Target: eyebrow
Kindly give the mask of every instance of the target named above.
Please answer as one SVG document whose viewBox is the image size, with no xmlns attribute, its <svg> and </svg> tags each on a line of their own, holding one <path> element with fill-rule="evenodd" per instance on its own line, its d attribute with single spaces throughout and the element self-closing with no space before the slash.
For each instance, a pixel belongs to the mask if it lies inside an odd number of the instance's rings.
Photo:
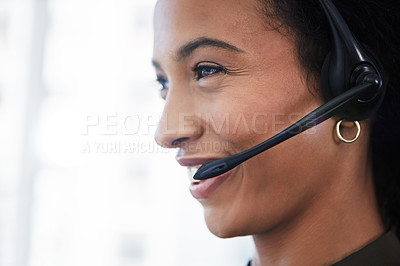
<svg viewBox="0 0 400 266">
<path fill-rule="evenodd" d="M 153 59 L 151 62 L 154 68 L 155 67 L 157 69 L 161 69 L 161 67 L 159 63 Z"/>
<path fill-rule="evenodd" d="M 210 47 L 215 47 L 224 49 L 230 51 L 241 53 L 245 52 L 244 51 L 233 45 L 221 40 L 204 37 L 201 37 L 191 41 L 184 45 L 179 48 L 176 54 L 177 61 L 179 61 L 183 60 L 191 55 L 195 50 L 199 48 Z M 161 69 L 161 67 L 159 63 L 154 60 L 152 60 L 152 64 L 155 68 L 160 69 Z"/>
<path fill-rule="evenodd" d="M 220 48 L 231 51 L 236 52 L 242 53 L 243 51 L 235 46 L 226 42 L 221 40 L 208 38 L 204 37 L 200 37 L 184 45 L 178 49 L 177 53 L 177 57 L 178 61 L 180 61 L 186 58 L 192 54 L 195 50 L 199 48 L 210 47 L 215 47 Z"/>
</svg>

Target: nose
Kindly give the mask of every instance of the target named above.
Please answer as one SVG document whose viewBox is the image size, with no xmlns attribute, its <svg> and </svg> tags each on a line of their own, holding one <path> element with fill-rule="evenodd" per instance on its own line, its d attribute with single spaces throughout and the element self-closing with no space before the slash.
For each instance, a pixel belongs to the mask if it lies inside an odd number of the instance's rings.
<svg viewBox="0 0 400 266">
<path fill-rule="evenodd" d="M 195 105 L 191 99 L 188 99 L 183 96 L 175 95 L 171 94 L 167 98 L 161 119 L 158 125 L 155 137 L 156 142 L 161 146 L 167 148 L 177 148 L 194 141 L 202 136 L 203 130 L 202 121 L 200 115 L 196 114 Z"/>
</svg>

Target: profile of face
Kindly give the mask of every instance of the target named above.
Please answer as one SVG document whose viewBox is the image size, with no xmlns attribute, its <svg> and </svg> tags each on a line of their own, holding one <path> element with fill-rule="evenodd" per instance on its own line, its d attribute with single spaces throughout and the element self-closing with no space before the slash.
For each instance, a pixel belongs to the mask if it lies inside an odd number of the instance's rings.
<svg viewBox="0 0 400 266">
<path fill-rule="evenodd" d="M 154 41 L 153 63 L 155 67 L 158 80 L 162 86 L 161 95 L 165 102 L 163 114 L 155 138 L 160 145 L 169 148 L 178 148 L 177 159 L 180 164 L 187 167 L 196 166 L 241 152 L 273 136 L 322 104 L 323 100 L 313 89 L 314 85 L 309 83 L 298 59 L 293 36 L 281 33 L 269 27 L 265 17 L 260 12 L 258 1 L 221 0 L 217 1 L 205 0 L 159 0 L 155 8 Z M 339 144 L 332 133 L 336 121 L 332 118 L 312 129 L 290 139 L 240 165 L 226 174 L 199 184 L 192 183 L 190 189 L 204 208 L 205 219 L 209 230 L 219 237 L 229 237 L 245 235 L 255 235 L 287 228 L 303 219 L 305 213 L 328 207 L 327 203 L 340 194 L 335 189 L 336 176 L 342 169 L 334 162 L 342 162 L 346 156 L 352 156 L 352 152 L 344 153 L 338 151 L 349 148 Z M 363 147 L 361 139 L 357 145 Z"/>
</svg>

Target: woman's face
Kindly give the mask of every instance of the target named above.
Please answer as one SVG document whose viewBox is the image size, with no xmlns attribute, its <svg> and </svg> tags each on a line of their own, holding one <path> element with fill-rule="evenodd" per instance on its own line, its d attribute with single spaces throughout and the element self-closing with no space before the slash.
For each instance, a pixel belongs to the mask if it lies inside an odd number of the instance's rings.
<svg viewBox="0 0 400 266">
<path fill-rule="evenodd" d="M 154 64 L 158 79 L 163 86 L 160 94 L 165 100 L 165 107 L 155 140 L 165 147 L 178 148 L 177 161 L 184 166 L 200 165 L 209 161 L 229 156 L 245 150 L 269 138 L 293 123 L 306 114 L 322 104 L 322 99 L 311 94 L 312 89 L 305 83 L 305 74 L 300 67 L 294 43 L 290 35 L 285 36 L 268 28 L 264 18 L 257 7 L 257 1 L 221 0 L 159 0 L 155 10 Z M 329 177 L 334 170 L 335 165 L 328 162 L 335 159 L 335 152 L 327 152 L 335 148 L 332 139 L 334 120 L 330 120 L 285 142 L 245 162 L 227 174 L 200 184 L 191 184 L 191 191 L 204 207 L 207 225 L 212 232 L 221 237 L 227 237 L 262 233 L 292 222 L 323 196 L 331 181 Z"/>
</svg>

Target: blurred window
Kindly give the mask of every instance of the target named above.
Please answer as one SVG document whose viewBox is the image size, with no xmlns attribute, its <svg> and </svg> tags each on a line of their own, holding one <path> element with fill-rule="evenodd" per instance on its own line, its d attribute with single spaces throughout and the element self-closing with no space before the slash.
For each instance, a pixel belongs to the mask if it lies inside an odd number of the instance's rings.
<svg viewBox="0 0 400 266">
<path fill-rule="evenodd" d="M 153 135 L 163 107 L 155 80 L 154 72 L 150 63 L 152 52 L 152 12 L 155 0 L 0 0 L 0 247 L 0 266 L 95 266 L 214 265 L 244 265 L 251 251 L 248 239 L 220 240 L 209 233 L 204 224 L 201 207 L 189 194 L 185 169 L 180 168 L 174 159 L 174 151 L 167 151 L 154 144 Z"/>
</svg>

